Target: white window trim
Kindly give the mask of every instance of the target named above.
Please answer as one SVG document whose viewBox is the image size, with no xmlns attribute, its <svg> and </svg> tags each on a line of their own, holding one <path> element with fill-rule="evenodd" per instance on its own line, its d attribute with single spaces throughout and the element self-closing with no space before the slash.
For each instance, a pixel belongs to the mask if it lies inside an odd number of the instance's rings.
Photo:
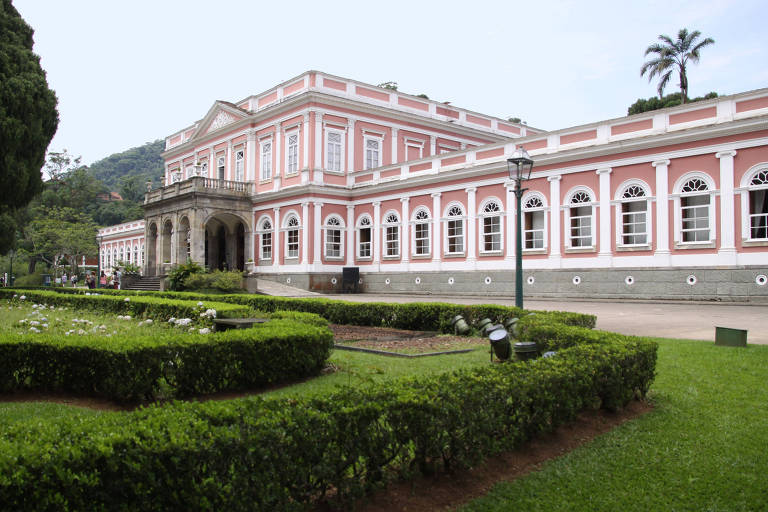
<svg viewBox="0 0 768 512">
<path fill-rule="evenodd" d="M 224 180 L 226 179 L 226 155 L 222 152 L 216 154 L 216 160 L 215 179 Z M 223 167 L 223 177 L 219 177 L 219 169 Z"/>
<path fill-rule="evenodd" d="M 740 187 L 735 191 L 740 194 L 741 200 L 741 224 L 742 228 L 741 232 L 742 242 L 747 243 L 751 243 L 762 244 L 768 242 L 767 238 L 751 238 L 751 229 L 749 203 L 749 193 L 752 191 L 764 190 L 768 189 L 768 185 L 758 185 L 754 186 L 750 184 L 755 175 L 763 170 L 768 169 L 768 162 L 763 162 L 753 166 L 744 173 L 741 180 Z"/>
<path fill-rule="evenodd" d="M 234 181 L 243 182 L 245 179 L 245 145 L 240 145 L 233 150 L 234 158 L 235 160 Z M 238 154 L 242 154 L 241 158 L 238 161 Z M 238 177 L 238 172 L 239 174 L 239 180 Z"/>
<path fill-rule="evenodd" d="M 419 207 L 413 212 L 410 223 L 411 227 L 410 231 L 411 257 L 417 258 L 430 259 L 432 255 L 432 231 L 433 219 L 430 210 L 423 206 Z M 417 246 L 416 233 L 416 224 L 426 224 L 427 228 L 427 253 L 416 253 Z M 416 219 L 417 214 L 422 211 L 427 214 L 427 219 Z"/>
<path fill-rule="evenodd" d="M 274 228 L 274 221 L 268 216 L 262 216 L 257 223 L 258 228 L 255 233 L 259 236 L 258 255 L 259 255 L 258 259 L 264 261 L 269 261 L 273 259 L 274 251 L 274 246 L 277 232 Z M 263 245 L 261 236 L 268 233 L 271 234 L 270 257 L 268 258 L 263 257 Z M 270 229 L 264 229 L 263 225 L 266 220 L 270 223 Z"/>
<path fill-rule="evenodd" d="M 382 238 L 383 252 L 382 257 L 385 259 L 398 259 L 401 257 L 402 237 L 402 226 L 399 212 L 392 210 L 386 212 L 382 219 L 381 232 Z M 397 229 L 397 249 L 396 254 L 387 254 L 388 249 L 387 228 L 390 228 L 393 227 Z M 393 214 L 397 219 L 397 221 L 393 223 L 389 223 L 385 220 Z"/>
<path fill-rule="evenodd" d="M 525 231 L 524 216 L 521 220 L 522 224 L 521 227 L 522 245 L 523 253 L 539 253 L 548 251 L 549 234 L 548 232 L 549 218 L 548 218 L 550 209 L 545 196 L 539 192 L 529 192 L 524 195 L 521 201 L 521 214 L 523 215 L 527 212 L 534 212 L 543 211 L 543 246 L 540 248 L 525 248 Z M 525 203 L 533 197 L 539 198 L 543 206 L 532 208 L 525 208 Z"/>
<path fill-rule="evenodd" d="M 259 182 L 268 182 L 272 180 L 273 174 L 273 160 L 274 148 L 273 139 L 271 135 L 259 139 Z M 269 149 L 268 153 L 269 157 L 269 163 L 268 176 L 264 177 L 264 146 L 269 143 Z"/>
<path fill-rule="evenodd" d="M 384 142 L 384 138 L 383 134 L 379 135 L 369 135 L 370 132 L 364 132 L 363 139 L 363 170 L 367 170 L 377 168 L 382 166 L 384 148 L 383 150 Z M 377 141 L 379 145 L 378 154 L 378 164 L 372 167 L 368 167 L 368 157 L 367 159 L 368 150 L 367 146 L 369 140 Z"/>
<path fill-rule="evenodd" d="M 285 176 L 294 176 L 298 174 L 300 170 L 300 151 L 301 141 L 300 130 L 297 128 L 290 130 L 286 130 L 284 134 L 285 146 L 284 162 Z M 291 146 L 289 143 L 290 137 L 296 134 L 296 170 L 292 172 L 289 168 L 289 158 L 291 150 Z"/>
<path fill-rule="evenodd" d="M 563 211 L 564 219 L 563 225 L 564 245 L 566 250 L 577 251 L 592 251 L 596 249 L 596 240 L 597 236 L 596 229 L 596 209 L 597 203 L 594 192 L 589 187 L 579 186 L 570 190 L 566 196 L 567 199 L 561 207 Z M 588 246 L 572 246 L 570 220 L 571 222 L 571 208 L 583 207 L 587 206 L 591 208 L 590 212 L 590 222 L 591 244 Z M 580 192 L 585 192 L 590 198 L 590 202 L 573 204 L 571 203 L 573 196 Z"/>
<path fill-rule="evenodd" d="M 374 230 L 373 219 L 367 214 L 363 214 L 358 219 L 355 228 L 356 241 L 355 253 L 358 260 L 368 261 L 373 259 L 373 256 L 375 248 L 373 243 L 374 241 L 374 235 L 373 228 Z M 360 251 L 362 243 L 361 245 L 360 231 L 363 229 L 370 229 L 370 251 L 368 256 L 362 256 Z M 370 223 L 366 225 L 362 225 L 363 219 L 367 219 Z"/>
<path fill-rule="evenodd" d="M 346 130 L 326 126 L 324 136 L 324 141 L 325 163 L 324 167 L 327 172 L 333 173 L 344 174 L 345 172 L 346 148 Z M 340 152 L 340 166 L 339 170 L 331 170 L 329 163 L 329 156 L 328 147 L 329 143 L 328 138 L 331 133 L 340 135 L 340 143 L 341 147 Z"/>
<path fill-rule="evenodd" d="M 466 255 L 467 251 L 468 236 L 467 229 L 467 219 L 466 210 L 460 202 L 450 202 L 444 210 L 444 215 L 441 221 L 443 232 L 443 255 L 451 257 L 462 256 Z M 462 228 L 462 246 L 461 251 L 455 252 L 449 252 L 448 222 L 460 220 Z M 458 207 L 462 212 L 462 216 L 448 216 L 448 212 L 454 207 Z"/>
<path fill-rule="evenodd" d="M 716 229 L 717 225 L 715 211 L 715 196 L 720 192 L 715 187 L 714 180 L 707 174 L 702 172 L 694 171 L 685 174 L 678 179 L 673 189 L 675 191 L 670 196 L 673 200 L 673 210 L 674 236 L 673 238 L 676 248 L 695 248 L 704 247 L 708 248 L 713 247 L 717 237 Z M 709 195 L 708 217 L 709 231 L 709 239 L 704 241 L 700 241 L 682 242 L 682 220 L 681 197 L 687 197 L 698 196 L 700 195 Z M 707 185 L 709 189 L 705 191 L 689 192 L 685 193 L 681 192 L 682 187 L 692 178 L 698 178 L 703 180 Z"/>
<path fill-rule="evenodd" d="M 493 197 L 488 197 L 481 203 L 477 214 L 479 254 L 484 255 L 502 255 L 505 248 L 505 241 L 504 237 L 506 213 L 503 207 L 504 203 L 499 198 Z M 485 250 L 485 230 L 484 219 L 490 217 L 499 217 L 499 249 L 493 250 Z M 484 211 L 487 205 L 493 202 L 500 208 L 497 212 L 487 213 Z"/>
<path fill-rule="evenodd" d="M 281 231 L 285 233 L 284 240 L 284 260 L 298 260 L 301 254 L 301 231 L 302 227 L 300 218 L 298 214 L 292 211 L 292 212 L 287 213 Z M 294 230 L 298 231 L 298 238 L 296 256 L 290 256 L 289 245 L 289 232 Z M 289 223 L 292 218 L 295 218 L 297 222 L 297 226 L 289 226 Z M 274 241 L 273 239 L 273 251 L 274 249 Z"/>
<path fill-rule="evenodd" d="M 650 248 L 654 239 L 652 216 L 653 210 L 653 204 L 656 200 L 655 196 L 651 195 L 649 185 L 642 180 L 632 179 L 624 182 L 617 188 L 615 198 L 611 203 L 614 208 L 615 242 L 617 248 L 635 249 Z M 646 220 L 645 222 L 646 242 L 642 244 L 627 244 L 623 243 L 624 234 L 623 231 L 623 217 L 622 206 L 626 203 L 644 201 L 646 201 Z M 626 189 L 631 186 L 636 186 L 642 189 L 645 194 L 642 198 L 624 198 L 622 197 Z"/>
<path fill-rule="evenodd" d="M 346 232 L 344 220 L 339 215 L 331 214 L 325 220 L 322 227 L 322 238 L 324 259 L 330 261 L 342 261 L 345 257 L 345 234 Z M 328 232 L 333 230 L 338 231 L 339 233 L 339 255 L 335 256 L 328 255 Z M 328 223 L 332 218 L 337 220 L 339 224 L 337 225 L 332 225 Z"/>
<path fill-rule="evenodd" d="M 415 160 L 407 158 L 409 148 L 414 148 L 418 150 L 419 156 L 415 159 L 420 159 L 424 158 L 424 153 L 425 141 L 423 140 L 406 137 L 404 138 L 405 154 L 406 160 Z"/>
</svg>

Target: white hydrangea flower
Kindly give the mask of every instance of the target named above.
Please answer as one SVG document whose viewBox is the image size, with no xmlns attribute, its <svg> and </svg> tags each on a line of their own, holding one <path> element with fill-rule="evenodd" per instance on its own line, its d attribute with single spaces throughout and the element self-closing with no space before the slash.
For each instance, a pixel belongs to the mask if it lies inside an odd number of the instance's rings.
<svg viewBox="0 0 768 512">
<path fill-rule="evenodd" d="M 82 329 L 78 329 L 77 333 L 81 335 L 85 334 L 85 331 Z"/>
<path fill-rule="evenodd" d="M 21 300 L 25 300 L 26 298 L 26 296 L 24 295 L 22 295 L 18 298 Z"/>
<path fill-rule="evenodd" d="M 35 327 L 30 327 L 29 329 L 31 332 L 38 333 L 41 331 L 39 330 Z"/>
<path fill-rule="evenodd" d="M 151 319 L 146 319 L 145 322 L 147 324 L 152 324 L 153 322 L 153 320 Z"/>
<path fill-rule="evenodd" d="M 197 304 L 197 306 L 201 307 L 203 306 L 203 302 L 199 301 Z"/>
<path fill-rule="evenodd" d="M 175 324 L 176 318 L 174 317 L 170 317 L 172 318 L 169 318 L 168 322 L 173 324 L 174 322 Z"/>
<path fill-rule="evenodd" d="M 128 297 L 127 296 L 124 300 L 124 302 L 130 302 L 130 298 Z"/>
<path fill-rule="evenodd" d="M 202 334 L 208 334 L 212 331 L 210 329 L 206 327 L 207 328 L 203 328 L 199 329 L 199 333 Z"/>
</svg>

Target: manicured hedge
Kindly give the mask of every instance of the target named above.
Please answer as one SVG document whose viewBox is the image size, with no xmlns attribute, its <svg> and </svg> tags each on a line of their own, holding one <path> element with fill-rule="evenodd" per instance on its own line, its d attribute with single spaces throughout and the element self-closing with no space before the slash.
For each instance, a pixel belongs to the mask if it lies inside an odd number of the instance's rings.
<svg viewBox="0 0 768 512">
<path fill-rule="evenodd" d="M 99 290 L 107 294 L 123 296 L 127 295 L 148 296 L 192 300 L 209 300 L 213 297 L 217 301 L 247 305 L 261 311 L 291 310 L 315 313 L 327 319 L 330 323 L 386 327 L 413 330 L 450 332 L 452 328 L 451 321 L 453 317 L 460 314 L 470 323 L 489 317 L 495 322 L 500 322 L 510 317 L 518 317 L 529 312 L 515 307 L 496 305 L 466 305 L 443 303 L 394 303 L 372 302 L 361 303 L 321 298 L 291 298 L 249 294 L 208 295 L 191 292 L 148 292 L 125 290 Z M 537 311 L 536 314 L 549 321 L 584 327 L 593 328 L 596 320 L 595 315 L 567 312 Z M 83 289 L 61 288 L 56 293 L 73 294 L 84 293 Z"/>
<path fill-rule="evenodd" d="M 277 312 L 270 321 L 250 329 L 238 329 L 205 335 L 197 334 L 163 333 L 150 336 L 66 336 L 12 334 L 0 338 L 0 392 L 32 390 L 104 397 L 116 401 L 136 401 L 186 397 L 227 390 L 253 389 L 277 382 L 289 382 L 316 374 L 324 367 L 333 343 L 332 334 L 324 320 L 316 315 Z"/>
<path fill-rule="evenodd" d="M 69 509 L 74 510 L 303 510 L 329 498 L 339 507 L 350 499 L 367 493 L 395 477 L 470 466 L 490 455 L 511 448 L 536 435 L 573 419 L 585 407 L 619 408 L 635 396 L 642 396 L 653 380 L 656 345 L 649 340 L 601 334 L 583 343 L 562 342 L 556 356 L 523 363 L 497 364 L 427 376 L 389 381 L 360 389 L 345 388 L 325 397 L 274 399 L 251 398 L 226 402 L 178 403 L 126 413 L 63 420 L 46 424 L 17 424 L 0 435 L 0 501 L 7 510 Z M 583 328 L 563 327 L 561 339 L 585 335 Z"/>
</svg>

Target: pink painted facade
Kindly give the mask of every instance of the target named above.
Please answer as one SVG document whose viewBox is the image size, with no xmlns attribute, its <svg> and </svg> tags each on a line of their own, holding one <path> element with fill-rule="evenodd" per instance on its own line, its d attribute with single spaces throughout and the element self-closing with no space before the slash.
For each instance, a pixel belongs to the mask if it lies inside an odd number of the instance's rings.
<svg viewBox="0 0 768 512">
<path fill-rule="evenodd" d="M 203 119 L 166 138 L 166 186 L 146 194 L 146 234 L 153 249 L 146 254 L 146 272 L 159 274 L 185 254 L 211 267 L 237 267 L 262 275 L 325 275 L 339 272 L 342 267 L 357 266 L 363 273 L 476 272 L 513 269 L 516 225 L 515 198 L 505 163 L 517 145 L 524 145 L 536 163 L 522 199 L 524 265 L 526 269 L 717 268 L 767 265 L 768 259 L 768 200 L 764 199 L 768 185 L 768 89 L 550 132 L 316 71 L 310 71 L 279 86 L 235 103 L 216 102 Z"/>
</svg>

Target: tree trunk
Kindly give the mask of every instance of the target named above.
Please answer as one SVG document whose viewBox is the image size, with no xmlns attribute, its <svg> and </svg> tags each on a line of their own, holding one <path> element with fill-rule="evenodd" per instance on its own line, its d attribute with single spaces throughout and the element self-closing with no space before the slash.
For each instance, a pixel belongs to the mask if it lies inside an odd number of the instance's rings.
<svg viewBox="0 0 768 512">
<path fill-rule="evenodd" d="M 28 264 L 28 274 L 33 274 L 35 271 L 37 261 L 37 257 L 30 257 Z"/>
</svg>

